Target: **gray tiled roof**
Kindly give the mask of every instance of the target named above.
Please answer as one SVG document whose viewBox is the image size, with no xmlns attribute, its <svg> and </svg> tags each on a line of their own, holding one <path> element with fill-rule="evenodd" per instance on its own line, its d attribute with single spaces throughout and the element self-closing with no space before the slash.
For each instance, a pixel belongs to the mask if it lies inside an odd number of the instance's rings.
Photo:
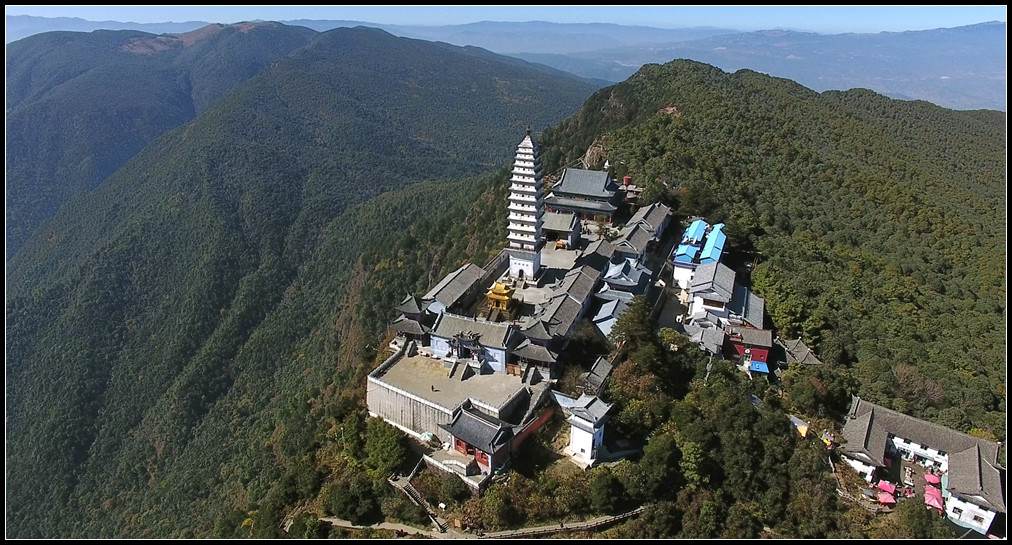
<svg viewBox="0 0 1012 545">
<path fill-rule="evenodd" d="M 507 423 L 471 409 L 463 408 L 457 412 L 449 424 L 440 424 L 440 426 L 456 438 L 476 447 L 489 454 L 493 454 L 509 444 L 513 437 L 513 427 Z"/>
<path fill-rule="evenodd" d="M 568 332 L 570 328 L 577 319 L 581 310 L 581 305 L 566 295 L 560 295 L 552 298 L 543 308 L 541 319 L 548 324 L 549 329 L 553 336 L 565 336 Z"/>
<path fill-rule="evenodd" d="M 612 366 L 610 362 L 603 357 L 598 357 L 594 364 L 589 372 L 581 374 L 581 379 L 586 385 L 587 389 L 595 393 L 599 392 L 610 374 L 612 370 Z"/>
<path fill-rule="evenodd" d="M 612 243 L 602 239 L 598 239 L 597 241 L 591 242 L 588 246 L 576 261 L 576 265 L 588 266 L 596 270 L 601 271 L 606 270 L 611 259 L 614 253 L 615 247 Z"/>
<path fill-rule="evenodd" d="M 427 305 L 424 304 L 421 298 L 410 294 L 395 307 L 394 310 L 406 314 L 420 314 Z"/>
<path fill-rule="evenodd" d="M 728 333 L 732 335 L 740 335 L 742 344 L 750 346 L 764 347 L 768 348 L 772 347 L 772 330 L 767 330 L 744 327 L 728 327 Z"/>
<path fill-rule="evenodd" d="M 569 271 L 578 271 L 582 274 L 591 278 L 596 281 L 600 279 L 602 274 L 602 271 L 593 267 L 588 264 L 577 264 Z"/>
<path fill-rule="evenodd" d="M 568 168 L 564 171 L 560 182 L 552 187 L 552 192 L 562 195 L 569 195 L 608 200 L 613 197 L 617 189 L 607 172 Z"/>
<path fill-rule="evenodd" d="M 531 342 L 529 339 L 524 339 L 516 348 L 511 351 L 519 357 L 545 362 L 553 362 L 557 361 L 558 355 L 545 347 Z"/>
<path fill-rule="evenodd" d="M 715 298 L 724 302 L 729 302 L 732 296 L 735 277 L 735 272 L 720 262 L 714 262 L 698 266 L 694 274 L 689 290 L 692 294 L 711 291 L 715 294 Z"/>
<path fill-rule="evenodd" d="M 577 219 L 575 214 L 568 212 L 545 212 L 543 215 L 543 223 L 542 228 L 547 231 L 564 232 L 570 232 L 574 230 Z"/>
<path fill-rule="evenodd" d="M 842 432 L 844 443 L 841 449 L 844 453 L 882 467 L 889 434 L 944 452 L 948 455 L 948 483 L 950 491 L 969 501 L 973 500 L 972 496 L 977 495 L 993 509 L 1005 512 L 1001 473 L 996 467 L 999 448 L 996 443 L 982 439 L 936 424 L 915 418 L 861 399 L 854 395 Z"/>
<path fill-rule="evenodd" d="M 582 394 L 570 408 L 572 416 L 568 419 L 570 423 L 588 431 L 593 431 L 593 428 L 600 427 L 605 417 L 612 406 L 606 403 L 598 397 Z"/>
<path fill-rule="evenodd" d="M 735 282 L 732 298 L 728 307 L 729 310 L 740 316 L 751 325 L 757 328 L 763 328 L 763 323 L 764 309 L 765 303 L 764 299 L 756 295 L 749 289 Z"/>
<path fill-rule="evenodd" d="M 813 351 L 799 338 L 796 340 L 783 342 L 790 361 L 798 361 L 804 364 L 813 364 L 818 365 L 823 363 L 818 359 Z"/>
<path fill-rule="evenodd" d="M 417 321 L 412 320 L 401 314 L 399 317 L 389 324 L 390 328 L 401 332 L 418 335 L 422 335 L 429 332 L 428 328 Z"/>
<path fill-rule="evenodd" d="M 718 328 L 704 328 L 702 332 L 701 339 L 700 341 L 704 348 L 714 354 L 721 354 L 725 336 L 724 332 Z"/>
<path fill-rule="evenodd" d="M 645 250 L 648 243 L 653 237 L 653 232 L 644 227 L 639 224 L 627 225 L 621 232 L 619 237 L 614 241 L 617 251 L 630 251 L 635 254 L 642 254 Z"/>
<path fill-rule="evenodd" d="M 610 242 L 600 237 L 599 239 L 592 241 L 584 251 L 584 255 L 592 253 L 610 258 L 614 251 L 614 245 Z"/>
<path fill-rule="evenodd" d="M 552 336 L 548 329 L 541 319 L 536 317 L 532 317 L 525 323 L 521 332 L 527 339 L 542 340 L 550 340 Z"/>
<path fill-rule="evenodd" d="M 592 319 L 593 323 L 612 318 L 617 318 L 629 307 L 629 302 L 621 299 L 614 299 L 604 303 L 596 314 Z"/>
<path fill-rule="evenodd" d="M 685 334 L 690 337 L 690 341 L 697 343 L 702 349 L 706 350 L 715 355 L 720 355 L 722 352 L 721 348 L 724 342 L 725 335 L 722 329 L 714 327 L 702 327 L 692 324 L 685 324 L 684 327 Z"/>
<path fill-rule="evenodd" d="M 712 326 L 717 327 L 721 321 L 721 317 L 709 310 L 705 309 L 704 310 L 698 311 L 690 317 L 690 322 L 701 326 L 702 327 L 707 327 L 699 322 L 709 322 Z"/>
<path fill-rule="evenodd" d="M 1002 489 L 1004 469 L 1000 469 L 984 458 L 981 447 L 977 444 L 967 449 L 957 452 L 949 452 L 949 468 L 947 483 L 948 490 L 966 501 L 1000 512 L 1006 512 L 1005 497 Z M 959 471 L 954 471 L 953 466 L 959 467 Z"/>
<path fill-rule="evenodd" d="M 546 206 L 556 209 L 572 210 L 584 212 L 589 212 L 597 214 L 611 214 L 618 210 L 616 206 L 608 202 L 603 201 L 585 200 L 572 198 L 559 195 L 552 194 L 544 200 Z"/>
<path fill-rule="evenodd" d="M 425 299 L 436 300 L 448 307 L 456 303 L 485 273 L 484 269 L 471 263 L 467 263 L 446 276 L 422 297 Z"/>
<path fill-rule="evenodd" d="M 445 311 L 440 315 L 432 329 L 432 335 L 442 338 L 449 339 L 460 333 L 473 333 L 478 334 L 478 341 L 482 346 L 494 348 L 509 348 L 506 346 L 512 327 L 511 323 L 501 322 L 490 322 L 457 315 Z"/>
<path fill-rule="evenodd" d="M 655 236 L 661 235 L 658 231 L 661 225 L 670 212 L 670 207 L 660 203 L 653 203 L 651 205 L 639 208 L 632 216 L 627 225 L 638 224 L 642 224 L 649 228 Z"/>
<path fill-rule="evenodd" d="M 604 274 L 604 281 L 613 288 L 623 288 L 633 291 L 640 291 L 636 288 L 644 288 L 652 276 L 653 272 L 641 264 L 637 263 L 633 263 L 623 258 L 619 263 L 611 263 Z"/>
<path fill-rule="evenodd" d="M 615 289 L 611 287 L 606 283 L 593 295 L 600 300 L 605 301 L 619 300 L 630 301 L 636 296 L 631 292 Z"/>
<path fill-rule="evenodd" d="M 565 274 L 556 293 L 565 293 L 582 305 L 590 297 L 596 285 L 597 277 L 597 271 L 590 269 L 594 276 L 588 275 L 583 267 L 578 269 L 572 269 Z"/>
<path fill-rule="evenodd" d="M 882 466 L 886 447 L 887 435 L 881 426 L 875 427 L 871 425 L 873 415 L 870 410 L 847 420 L 842 431 L 843 445 L 842 449 L 845 453 L 857 457 L 868 464 Z"/>
</svg>

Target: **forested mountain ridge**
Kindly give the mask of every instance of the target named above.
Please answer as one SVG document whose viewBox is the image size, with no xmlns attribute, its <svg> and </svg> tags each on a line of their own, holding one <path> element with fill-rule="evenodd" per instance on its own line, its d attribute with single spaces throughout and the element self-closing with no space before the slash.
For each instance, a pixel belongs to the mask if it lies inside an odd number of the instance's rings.
<svg viewBox="0 0 1012 545">
<path fill-rule="evenodd" d="M 30 234 L 64 203 L 93 189 L 148 143 L 169 129 L 191 120 L 228 92 L 277 60 L 317 40 L 327 41 L 328 33 L 270 22 L 213 25 L 182 34 L 155 35 L 136 31 L 56 32 L 35 35 L 7 45 L 7 259 L 13 256 Z M 447 105 L 445 125 L 429 127 L 428 135 L 469 122 L 461 113 L 483 105 L 483 97 L 498 93 L 502 99 L 518 103 L 527 98 L 525 87 L 544 89 L 545 81 L 560 81 L 558 90 L 570 101 L 574 77 L 558 70 L 474 48 L 462 48 L 442 44 L 448 50 L 474 58 L 475 81 L 482 82 L 469 89 L 456 88 L 454 96 L 438 97 L 438 104 Z M 387 84 L 374 78 L 375 70 L 354 67 L 372 50 L 350 47 L 341 54 L 348 55 L 347 78 L 367 77 L 373 87 Z M 431 74 L 408 82 L 434 100 L 443 67 L 430 64 Z M 506 78 L 487 67 L 514 64 L 515 70 Z M 392 48 L 411 48 L 422 41 L 403 40 L 389 43 Z M 578 84 L 580 99 L 601 84 Z M 392 103 L 383 105 L 391 115 L 410 116 Z M 351 78 L 341 84 L 354 97 L 356 84 Z M 543 71 L 543 76 L 527 75 L 528 70 Z M 326 52 L 326 43 L 309 49 Z M 496 113 L 502 123 L 507 113 L 502 111 Z M 467 142 L 482 142 L 481 135 Z M 453 82 L 453 74 L 444 74 Z"/>
<path fill-rule="evenodd" d="M 395 302 L 426 287 L 466 259 L 482 265 L 505 239 L 507 167 L 523 127 L 543 127 L 565 116 L 558 81 L 537 86 L 540 77 L 511 64 L 500 82 L 439 77 L 493 69 L 465 51 L 356 29 L 332 33 L 235 89 L 196 118 L 147 147 L 88 196 L 70 202 L 10 261 L 7 310 L 8 530 L 12 536 L 276 537 L 286 513 L 324 514 L 330 505 L 352 501 L 372 515 L 405 517 L 386 484 L 400 433 L 386 435 L 364 419 L 364 378 L 386 351 L 379 340 Z M 641 518 L 603 534 L 608 537 L 760 537 L 770 527 L 777 537 L 908 537 L 906 528 L 874 526 L 862 509 L 838 499 L 821 442 L 798 439 L 784 413 L 799 414 L 827 426 L 845 409 L 850 393 L 962 430 L 1004 438 L 1004 147 L 1005 114 L 991 111 L 955 112 L 921 102 L 901 102 L 861 90 L 819 94 L 789 81 L 746 71 L 729 74 L 695 62 L 645 67 L 628 81 L 591 95 L 577 114 L 538 137 L 546 173 L 595 150 L 595 167 L 605 159 L 646 187 L 645 199 L 676 204 L 679 219 L 698 214 L 728 224 L 727 262 L 747 278 L 745 264 L 759 258 L 750 278 L 782 336 L 804 336 L 827 365 L 785 372 L 782 393 L 719 362 L 706 371 L 706 357 L 687 342 L 675 353 L 653 338 L 648 307 L 637 301 L 617 329 L 637 333 L 627 360 L 616 367 L 606 398 L 617 405 L 609 427 L 646 442 L 643 458 L 573 478 L 517 472 L 481 500 L 468 500 L 469 516 L 490 528 L 654 504 Z M 469 92 L 498 97 L 518 110 L 472 102 Z M 417 183 L 425 177 L 460 176 L 500 168 L 483 178 Z M 518 100 L 510 79 L 538 91 Z M 390 77 L 369 74 L 362 62 L 379 63 Z M 570 112 L 584 99 L 576 82 Z M 457 96 L 476 109 L 450 107 Z"/>
<path fill-rule="evenodd" d="M 14 536 L 206 536 L 229 511 L 259 505 L 267 518 L 294 500 L 281 477 L 298 465 L 313 483 L 319 469 L 311 446 L 326 429 L 306 412 L 314 406 L 332 412 L 361 359 L 377 349 L 356 324 L 386 320 L 353 303 L 364 289 L 358 279 L 377 264 L 360 261 L 378 246 L 404 249 L 404 234 L 412 233 L 428 247 L 462 245 L 455 253 L 425 254 L 397 265 L 411 269 L 409 284 L 390 283 L 395 298 L 461 257 L 479 252 L 461 220 L 472 215 L 491 225 L 488 211 L 467 209 L 490 182 L 486 179 L 423 185 L 414 193 L 381 194 L 427 180 L 472 175 L 501 165 L 527 126 L 544 127 L 570 114 L 595 87 L 582 81 L 455 47 L 395 37 L 372 28 L 328 31 L 214 102 L 191 121 L 158 137 L 87 195 L 69 201 L 9 260 L 7 310 L 7 530 Z"/>
<path fill-rule="evenodd" d="M 732 74 L 690 61 L 678 61 L 647 66 L 625 82 L 594 94 L 577 115 L 545 133 L 546 164 L 563 163 L 583 154 L 593 142 L 601 155 L 648 186 L 648 194 L 672 194 L 683 214 L 702 215 L 725 224 L 738 263 L 759 261 L 751 277 L 781 337 L 803 337 L 831 365 L 787 376 L 785 383 L 805 409 L 840 414 L 846 407 L 848 393 L 964 431 L 977 428 L 1002 440 L 1005 433 L 1005 180 L 1005 113 L 993 111 L 953 111 L 921 101 L 898 101 L 864 90 L 816 93 L 790 81 L 742 70 Z M 820 385 L 815 392 L 806 387 L 813 379 Z"/>
<path fill-rule="evenodd" d="M 965 110 L 983 108 L 1007 110 L 1006 44 L 1007 26 L 1004 22 L 993 21 L 957 27 L 897 32 L 824 34 L 773 29 L 720 35 L 670 43 L 655 43 L 591 50 L 561 55 L 532 49 L 515 55 L 530 61 L 542 63 L 582 76 L 618 82 L 628 78 L 643 64 L 667 62 L 674 59 L 689 59 L 713 65 L 729 72 L 748 69 L 792 80 L 816 91 L 868 88 L 895 98 L 926 100 L 945 107 Z"/>
<path fill-rule="evenodd" d="M 40 34 L 7 45 L 6 69 L 7 191 L 6 225 L 7 259 L 14 254 L 36 227 L 66 202 L 91 190 L 152 140 L 172 128 L 190 120 L 231 89 L 255 75 L 273 60 L 307 44 L 317 33 L 305 28 L 269 23 L 239 25 L 211 25 L 185 34 L 160 36 L 136 31 L 56 32 Z"/>
<path fill-rule="evenodd" d="M 204 21 L 195 21 L 167 23 L 142 23 L 111 21 L 93 21 L 75 17 L 46 17 L 23 15 L 5 15 L 5 42 L 10 43 L 39 33 L 58 31 L 89 32 L 97 30 L 135 30 L 157 34 L 166 33 L 185 33 L 206 26 L 211 23 Z"/>
</svg>

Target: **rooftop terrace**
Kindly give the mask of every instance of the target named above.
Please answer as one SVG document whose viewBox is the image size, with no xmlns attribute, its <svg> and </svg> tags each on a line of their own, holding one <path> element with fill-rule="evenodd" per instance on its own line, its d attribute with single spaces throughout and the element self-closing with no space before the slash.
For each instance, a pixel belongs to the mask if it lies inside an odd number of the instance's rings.
<svg viewBox="0 0 1012 545">
<path fill-rule="evenodd" d="M 472 399 L 496 408 L 503 405 L 525 386 L 520 377 L 501 373 L 482 375 L 474 374 L 462 381 L 460 377 L 466 364 L 463 359 L 451 377 L 447 377 L 450 370 L 443 360 L 423 355 L 416 355 L 402 358 L 391 365 L 387 370 L 375 377 L 380 381 L 427 401 L 451 410 L 468 398 Z"/>
</svg>

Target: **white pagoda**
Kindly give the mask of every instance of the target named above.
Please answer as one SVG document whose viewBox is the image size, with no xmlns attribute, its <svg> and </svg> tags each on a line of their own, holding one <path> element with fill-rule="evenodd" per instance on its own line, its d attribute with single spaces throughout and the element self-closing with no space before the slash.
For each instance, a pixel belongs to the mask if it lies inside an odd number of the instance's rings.
<svg viewBox="0 0 1012 545">
<path fill-rule="evenodd" d="M 533 280 L 541 265 L 540 249 L 541 245 L 544 207 L 541 192 L 541 166 L 537 148 L 528 129 L 527 134 L 518 146 L 510 185 L 507 246 L 509 258 L 509 274 L 512 278 Z"/>
</svg>

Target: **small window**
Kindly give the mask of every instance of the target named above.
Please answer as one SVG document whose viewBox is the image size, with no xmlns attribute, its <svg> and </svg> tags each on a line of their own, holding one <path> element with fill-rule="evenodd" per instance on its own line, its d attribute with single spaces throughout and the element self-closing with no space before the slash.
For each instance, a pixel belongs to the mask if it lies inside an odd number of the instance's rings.
<svg viewBox="0 0 1012 545">
<path fill-rule="evenodd" d="M 973 517 L 973 521 L 977 523 L 983 523 L 984 521 L 983 517 L 978 515 L 976 515 Z"/>
<path fill-rule="evenodd" d="M 955 507 L 952 509 L 952 513 L 956 515 L 958 515 L 962 514 L 963 510 L 961 508 Z"/>
</svg>

